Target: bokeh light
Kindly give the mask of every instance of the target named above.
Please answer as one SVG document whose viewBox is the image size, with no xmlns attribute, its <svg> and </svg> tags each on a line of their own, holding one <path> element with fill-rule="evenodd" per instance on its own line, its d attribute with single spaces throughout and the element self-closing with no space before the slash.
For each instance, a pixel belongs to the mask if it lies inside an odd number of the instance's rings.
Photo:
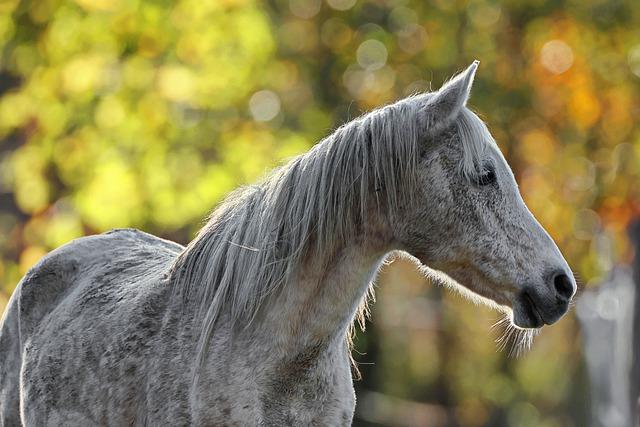
<svg viewBox="0 0 640 427">
<path fill-rule="evenodd" d="M 280 99 L 275 93 L 269 90 L 261 90 L 252 95 L 249 101 L 249 108 L 253 117 L 256 121 L 268 121 L 273 119 L 280 111 Z"/>
<path fill-rule="evenodd" d="M 543 45 L 540 55 L 542 64 L 546 69 L 555 74 L 560 74 L 565 72 L 573 65 L 574 57 L 572 49 L 562 40 L 551 40 Z"/>
</svg>

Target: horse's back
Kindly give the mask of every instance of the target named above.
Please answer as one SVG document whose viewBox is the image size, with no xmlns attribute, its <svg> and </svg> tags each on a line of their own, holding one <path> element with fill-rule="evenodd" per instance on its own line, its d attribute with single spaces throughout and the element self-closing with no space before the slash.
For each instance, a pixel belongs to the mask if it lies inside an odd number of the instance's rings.
<svg viewBox="0 0 640 427">
<path fill-rule="evenodd" d="M 132 391 L 112 391 L 101 379 L 106 374 L 119 381 L 126 377 L 134 383 L 141 356 L 159 325 L 168 294 L 163 276 L 182 249 L 180 245 L 134 230 L 115 230 L 105 234 L 78 239 L 50 253 L 28 272 L 18 285 L 6 310 L 0 330 L 0 420 L 3 426 L 20 424 L 19 404 L 22 399 L 24 421 L 39 424 L 71 424 L 100 423 L 100 419 L 109 419 L 109 413 L 93 413 L 91 419 L 84 419 L 71 408 L 95 404 L 96 393 L 114 393 L 107 397 L 115 404 L 124 404 Z"/>
<path fill-rule="evenodd" d="M 70 303 L 75 305 L 69 308 L 76 314 L 89 310 L 95 313 L 97 308 L 114 309 L 119 297 L 134 296 L 145 289 L 140 286 L 160 277 L 183 248 L 179 245 L 133 229 L 118 229 L 103 234 L 77 239 L 53 251 L 46 256 L 27 273 L 15 290 L 19 295 L 20 317 L 20 332 L 23 339 L 31 334 L 32 329 L 40 325 L 45 317 L 50 316 L 53 310 Z"/>
</svg>

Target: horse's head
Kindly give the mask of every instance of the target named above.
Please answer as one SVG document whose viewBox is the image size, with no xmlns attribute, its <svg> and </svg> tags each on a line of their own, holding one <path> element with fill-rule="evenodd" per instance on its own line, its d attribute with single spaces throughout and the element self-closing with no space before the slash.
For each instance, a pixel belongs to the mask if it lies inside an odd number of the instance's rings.
<svg viewBox="0 0 640 427">
<path fill-rule="evenodd" d="M 477 66 L 476 62 L 436 92 L 408 99 L 402 102 L 418 102 L 422 104 L 419 109 L 421 157 L 417 169 L 417 188 L 413 189 L 410 206 L 393 227 L 403 247 L 429 268 L 443 272 L 474 293 L 512 309 L 514 325 L 524 328 L 535 328 L 554 323 L 565 314 L 576 289 L 576 282 L 570 269 L 555 243 L 530 212 L 521 197 L 512 172 L 483 122 L 465 106 Z"/>
</svg>

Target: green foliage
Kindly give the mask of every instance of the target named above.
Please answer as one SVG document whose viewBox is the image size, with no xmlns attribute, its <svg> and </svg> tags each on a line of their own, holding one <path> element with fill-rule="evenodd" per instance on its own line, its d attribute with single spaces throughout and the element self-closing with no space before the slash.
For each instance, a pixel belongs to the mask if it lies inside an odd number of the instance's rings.
<svg viewBox="0 0 640 427">
<path fill-rule="evenodd" d="M 74 238 L 116 227 L 134 226 L 186 243 L 207 213 L 234 187 L 253 181 L 283 160 L 305 150 L 340 124 L 366 110 L 414 92 L 439 86 L 444 79 L 477 58 L 481 63 L 471 103 L 486 120 L 516 172 L 524 198 L 587 284 L 596 283 L 614 263 L 630 258 L 625 229 L 631 217 L 640 211 L 640 135 L 634 121 L 639 106 L 640 50 L 637 35 L 640 11 L 631 0 L 564 1 L 412 0 L 176 0 L 2 0 L 0 8 L 0 283 L 7 296 L 25 271 L 46 252 Z M 420 308 L 406 299 L 415 290 L 386 286 L 384 308 L 376 308 L 377 326 L 360 345 L 379 361 L 375 371 L 365 375 L 364 386 L 410 400 L 433 402 L 449 408 L 448 416 L 460 425 L 570 425 L 575 416 L 566 412 L 584 395 L 575 394 L 573 376 L 580 371 L 577 326 L 572 318 L 544 332 L 533 352 L 519 361 L 505 360 L 478 324 L 489 326 L 492 314 L 436 292 L 428 298 L 440 307 L 435 319 L 417 315 L 396 326 L 399 303 Z M 423 280 L 414 277 L 404 282 L 420 285 L 424 294 Z"/>
</svg>

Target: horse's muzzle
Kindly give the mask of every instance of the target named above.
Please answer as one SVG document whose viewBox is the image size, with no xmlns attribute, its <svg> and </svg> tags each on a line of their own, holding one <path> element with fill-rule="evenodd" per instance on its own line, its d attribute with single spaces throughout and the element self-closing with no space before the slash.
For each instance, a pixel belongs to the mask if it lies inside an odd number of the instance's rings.
<svg viewBox="0 0 640 427">
<path fill-rule="evenodd" d="M 539 289 L 532 287 L 525 288 L 518 296 L 513 305 L 513 323 L 517 326 L 523 328 L 539 328 L 545 325 L 550 325 L 556 322 L 568 311 L 570 302 L 575 292 L 575 285 L 573 280 L 567 275 L 563 273 L 555 273 L 550 275 L 549 285 Z"/>
</svg>

